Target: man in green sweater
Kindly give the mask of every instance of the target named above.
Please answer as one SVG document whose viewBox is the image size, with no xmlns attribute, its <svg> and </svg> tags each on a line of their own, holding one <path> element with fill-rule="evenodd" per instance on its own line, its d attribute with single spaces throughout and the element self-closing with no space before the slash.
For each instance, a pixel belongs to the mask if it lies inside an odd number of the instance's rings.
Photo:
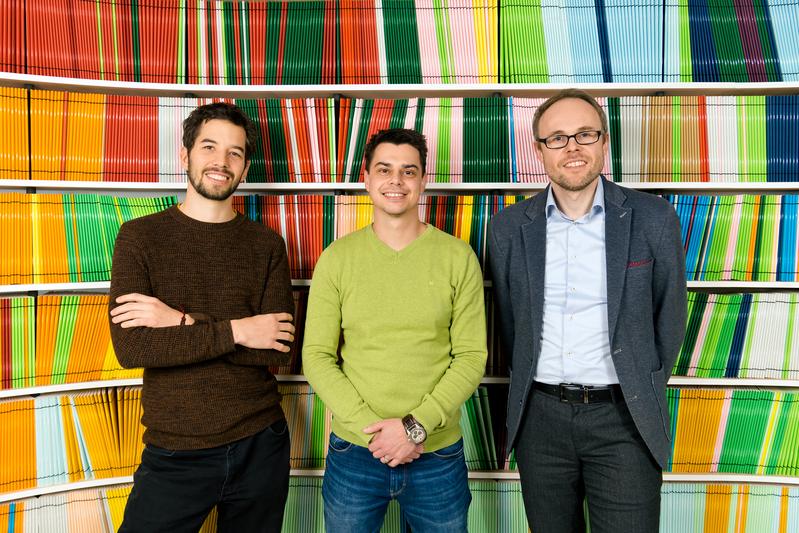
<svg viewBox="0 0 799 533">
<path fill-rule="evenodd" d="M 251 122 L 235 105 L 216 103 L 196 108 L 184 122 L 182 161 L 189 177 L 184 203 L 159 213 L 130 221 L 121 227 L 115 244 L 109 302 L 113 345 L 122 367 L 144 367 L 142 401 L 145 446 L 120 532 L 196 532 L 212 508 L 217 506 L 219 532 L 280 532 L 288 488 L 289 466 L 289 438 L 275 378 L 266 367 L 285 363 L 294 331 L 292 321 L 293 301 L 285 244 L 279 235 L 233 211 L 232 194 L 247 174 L 255 133 Z"/>
<path fill-rule="evenodd" d="M 487 355 L 482 273 L 470 245 L 420 221 L 418 204 L 425 185 L 426 140 L 413 130 L 392 129 L 379 132 L 371 138 L 365 149 L 365 185 L 374 205 L 374 224 L 336 241 L 325 250 L 317 263 L 311 285 L 303 350 L 303 368 L 309 382 L 334 415 L 323 485 L 326 530 L 330 533 L 378 532 L 390 499 L 396 498 L 414 532 L 466 532 L 470 496 L 459 423 L 460 406 L 469 398 L 483 377 Z"/>
</svg>

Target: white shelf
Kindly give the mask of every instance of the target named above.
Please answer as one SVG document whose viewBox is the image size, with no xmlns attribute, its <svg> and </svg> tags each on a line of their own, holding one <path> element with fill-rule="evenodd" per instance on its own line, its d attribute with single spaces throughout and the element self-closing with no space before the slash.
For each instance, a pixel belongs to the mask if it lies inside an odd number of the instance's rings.
<svg viewBox="0 0 799 533">
<path fill-rule="evenodd" d="M 728 473 L 667 473 L 663 472 L 663 481 L 669 483 L 704 483 L 713 484 L 717 483 L 726 484 L 746 484 L 769 485 L 780 485 L 799 486 L 799 477 L 763 475 Z"/>
<path fill-rule="evenodd" d="M 799 380 L 774 379 L 762 378 L 705 378 L 678 376 L 672 376 L 668 382 L 669 387 L 743 388 L 752 387 L 767 389 L 799 389 Z M 103 380 L 7 389 L 0 390 L 0 399 L 4 399 L 53 394 L 113 387 L 142 386 L 142 378 L 124 378 L 126 379 Z M 307 383 L 307 378 L 301 374 L 280 374 L 275 376 L 278 383 Z M 486 376 L 481 379 L 481 385 L 500 384 L 509 384 L 509 377 Z"/>
<path fill-rule="evenodd" d="M 794 291 L 799 290 L 799 282 L 761 281 L 688 281 L 686 286 L 690 289 L 726 289 L 745 290 L 749 289 L 760 290 L 775 290 Z"/>
<path fill-rule="evenodd" d="M 0 285 L 0 295 L 24 294 L 29 292 L 48 293 L 101 292 L 107 292 L 111 283 L 107 280 L 97 282 L 51 283 L 20 284 L 14 285 Z M 742 291 L 749 290 L 773 290 L 794 291 L 799 290 L 799 282 L 753 281 L 687 281 L 688 289 L 722 289 L 729 290 L 733 289 Z M 311 279 L 292 279 L 292 287 L 310 287 Z M 484 285 L 489 288 L 492 284 L 490 280 L 485 280 Z"/>
<path fill-rule="evenodd" d="M 707 378 L 684 376 L 672 376 L 668 382 L 668 386 L 673 387 L 704 387 L 727 388 L 755 387 L 772 389 L 793 388 L 799 389 L 799 379 L 744 378 Z"/>
<path fill-rule="evenodd" d="M 107 281 L 100 281 L 98 282 L 53 283 L 20 284 L 16 285 L 0 285 L 0 295 L 5 294 L 14 294 L 32 292 L 48 293 L 53 292 L 107 292 L 111 283 Z"/>
<path fill-rule="evenodd" d="M 252 98 L 325 98 L 338 96 L 354 98 L 407 98 L 516 96 L 521 97 L 548 97 L 565 88 L 579 88 L 595 96 L 698 95 L 751 95 L 796 94 L 799 90 L 799 83 L 792 82 L 740 83 L 704 83 L 686 82 L 664 83 L 521 83 L 451 84 L 433 83 L 409 84 L 251 85 L 178 84 L 110 81 L 12 73 L 1 73 L 0 86 L 95 93 L 152 96 Z"/>
<path fill-rule="evenodd" d="M 0 190 L 5 192 L 22 191 L 32 188 L 42 193 L 60 193 L 69 192 L 105 194 L 119 192 L 130 192 L 165 195 L 186 193 L 186 182 L 115 182 L 91 181 L 1 179 Z M 618 185 L 639 190 L 671 192 L 722 193 L 739 193 L 750 192 L 764 194 L 799 191 L 799 181 L 792 182 L 617 182 Z M 236 191 L 237 195 L 260 193 L 329 193 L 344 192 L 365 193 L 364 184 L 360 182 L 326 182 L 312 183 L 289 182 L 271 183 L 242 183 Z M 426 193 L 458 192 L 486 192 L 533 193 L 543 190 L 548 182 L 527 182 L 523 183 L 499 182 L 465 183 L 449 182 L 445 183 L 430 182 L 426 183 Z"/>
<path fill-rule="evenodd" d="M 0 495 L 0 504 L 3 503 L 51 494 L 55 494 L 86 489 L 104 487 L 112 487 L 117 485 L 130 484 L 134 481 L 132 476 L 123 476 L 121 477 L 95 479 L 55 485 L 44 486 L 1 494 Z"/>
<path fill-rule="evenodd" d="M 110 287 L 110 281 L 101 281 L 97 282 L 54 283 L 18 284 L 20 285 L 0 285 L 0 295 L 5 295 L 22 294 L 30 292 L 49 293 L 99 292 L 107 293 Z M 311 279 L 292 279 L 291 283 L 293 287 L 306 287 L 310 286 Z"/>
<path fill-rule="evenodd" d="M 744 474 L 724 473 L 673 473 L 663 472 L 663 483 L 745 484 L 788 486 L 799 486 L 799 477 Z M 55 494 L 93 488 L 113 487 L 119 485 L 133 484 L 133 476 L 122 476 L 122 477 L 87 480 L 70 483 L 40 487 L 0 494 L 0 504 L 50 494 Z M 468 479 L 491 480 L 507 480 L 514 481 L 520 479 L 518 471 L 469 471 Z M 293 477 L 322 477 L 325 469 L 291 469 L 289 474 Z"/>
<path fill-rule="evenodd" d="M 142 378 L 127 378 L 125 379 L 104 380 L 37 386 L 20 388 L 4 389 L 0 390 L 0 399 L 15 398 L 53 394 L 60 394 L 66 392 L 80 391 L 112 387 L 142 386 Z"/>
</svg>

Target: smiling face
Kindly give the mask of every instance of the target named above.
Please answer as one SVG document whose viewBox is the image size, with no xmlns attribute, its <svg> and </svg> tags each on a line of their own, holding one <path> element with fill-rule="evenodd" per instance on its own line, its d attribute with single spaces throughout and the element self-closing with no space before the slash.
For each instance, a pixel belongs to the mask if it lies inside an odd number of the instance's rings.
<svg viewBox="0 0 799 533">
<path fill-rule="evenodd" d="M 398 145 L 386 142 L 378 145 L 375 149 L 370 166 L 366 169 L 364 183 L 375 208 L 375 218 L 386 216 L 393 218 L 399 218 L 418 219 L 418 203 L 425 186 L 419 150 L 408 144 L 402 144 Z"/>
<path fill-rule="evenodd" d="M 245 152 L 246 134 L 244 129 L 226 120 L 211 119 L 201 125 L 194 144 L 189 151 L 185 147 L 181 149 L 181 163 L 187 173 L 191 189 L 204 198 L 223 202 L 229 198 L 246 175 L 250 163 L 245 161 Z"/>
<path fill-rule="evenodd" d="M 567 145 L 560 149 L 549 149 L 541 142 L 536 142 L 535 147 L 536 155 L 543 165 L 555 189 L 578 192 L 586 189 L 597 179 L 604 165 L 604 161 L 608 151 L 607 134 L 603 133 L 599 141 L 589 145 L 579 145 L 574 139 L 570 139 Z M 555 103 L 541 115 L 538 127 L 538 137 L 543 139 L 556 134 L 572 135 L 581 131 L 596 130 L 603 130 L 601 120 L 595 109 L 588 103 L 580 99 L 566 98 Z"/>
</svg>

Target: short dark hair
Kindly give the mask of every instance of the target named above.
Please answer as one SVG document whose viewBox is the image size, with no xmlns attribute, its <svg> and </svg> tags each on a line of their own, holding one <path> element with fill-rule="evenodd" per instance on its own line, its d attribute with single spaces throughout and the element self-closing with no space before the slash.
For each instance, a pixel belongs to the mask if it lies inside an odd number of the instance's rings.
<svg viewBox="0 0 799 533">
<path fill-rule="evenodd" d="M 246 136 L 245 153 L 245 162 L 249 160 L 255 149 L 258 134 L 255 126 L 246 114 L 236 105 L 223 102 L 218 102 L 196 107 L 183 122 L 183 135 L 182 139 L 183 145 L 189 151 L 193 147 L 202 125 L 211 120 L 224 120 L 243 128 Z"/>
<path fill-rule="evenodd" d="M 411 146 L 419 152 L 422 168 L 422 175 L 426 174 L 426 160 L 428 151 L 425 136 L 415 130 L 400 128 L 391 128 L 379 131 L 370 138 L 365 147 L 364 154 L 365 168 L 368 170 L 371 164 L 377 146 L 384 143 L 388 143 L 396 145 L 401 145 L 406 144 Z"/>
<path fill-rule="evenodd" d="M 542 115 L 553 105 L 559 101 L 566 99 L 576 99 L 583 100 L 594 108 L 599 116 L 601 121 L 602 133 L 608 133 L 608 123 L 606 115 L 603 109 L 599 105 L 593 97 L 584 91 L 578 89 L 570 88 L 562 90 L 548 99 L 539 106 L 534 114 L 533 123 L 533 134 L 537 140 L 539 137 L 539 123 Z"/>
</svg>

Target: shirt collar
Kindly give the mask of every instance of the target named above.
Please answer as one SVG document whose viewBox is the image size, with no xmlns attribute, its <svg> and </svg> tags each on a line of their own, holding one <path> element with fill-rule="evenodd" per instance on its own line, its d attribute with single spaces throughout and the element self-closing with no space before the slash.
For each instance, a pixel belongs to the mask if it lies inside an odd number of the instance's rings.
<svg viewBox="0 0 799 533">
<path fill-rule="evenodd" d="M 604 212 L 604 188 L 602 176 L 599 176 L 591 210 L 579 220 L 589 220 L 595 215 Z M 555 202 L 551 185 L 547 190 L 546 215 L 547 219 L 550 219 L 554 213 L 558 213 L 563 219 L 570 220 L 558 208 Z"/>
</svg>

